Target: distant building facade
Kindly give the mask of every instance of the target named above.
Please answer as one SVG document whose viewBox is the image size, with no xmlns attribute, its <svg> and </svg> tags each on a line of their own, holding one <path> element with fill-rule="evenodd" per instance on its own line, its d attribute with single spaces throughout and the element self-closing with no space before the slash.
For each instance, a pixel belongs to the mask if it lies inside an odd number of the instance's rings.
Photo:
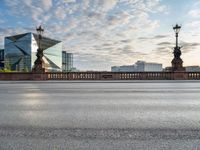
<svg viewBox="0 0 200 150">
<path fill-rule="evenodd" d="M 111 71 L 114 72 L 159 72 L 163 70 L 162 65 L 163 64 L 155 63 L 151 63 L 143 61 L 137 61 L 136 63 L 132 65 L 120 66 L 115 66 L 111 67 Z"/>
<path fill-rule="evenodd" d="M 38 47 L 39 42 L 38 35 L 33 33 L 24 33 L 26 34 L 22 34 L 6 37 L 5 36 L 4 55 L 5 67 L 12 70 L 13 71 L 31 71 L 34 66 L 34 63 L 36 59 L 36 55 Z M 48 71 L 62 71 L 62 42 L 60 41 L 51 39 L 43 36 L 40 42 L 41 43 L 41 47 L 44 51 L 44 55 L 43 58 L 45 65 L 45 69 Z"/>
<path fill-rule="evenodd" d="M 126 65 L 122 66 L 115 66 L 111 67 L 111 71 L 114 72 L 135 72 L 137 69 L 135 65 Z"/>
<path fill-rule="evenodd" d="M 200 66 L 187 66 L 185 67 L 186 71 L 187 72 L 200 72 Z"/>
<path fill-rule="evenodd" d="M 0 49 L 0 69 L 3 69 L 4 67 L 4 49 Z"/>
<path fill-rule="evenodd" d="M 66 51 L 62 51 L 62 71 L 65 72 L 69 72 L 74 70 L 73 65 L 73 54 L 71 53 L 67 53 Z"/>
<path fill-rule="evenodd" d="M 185 67 L 184 67 L 186 72 L 200 72 L 200 66 L 187 66 Z M 172 72 L 172 68 L 170 67 L 165 67 L 164 71 L 167 72 Z"/>
<path fill-rule="evenodd" d="M 163 71 L 166 72 L 172 72 L 172 67 L 168 66 L 164 68 Z"/>
<path fill-rule="evenodd" d="M 137 61 L 136 64 L 138 73 L 139 72 L 144 72 L 142 71 L 146 72 L 150 71 L 148 72 L 153 72 L 162 71 L 163 70 L 162 65 L 162 64 L 157 63 L 153 63 L 142 61 Z"/>
</svg>

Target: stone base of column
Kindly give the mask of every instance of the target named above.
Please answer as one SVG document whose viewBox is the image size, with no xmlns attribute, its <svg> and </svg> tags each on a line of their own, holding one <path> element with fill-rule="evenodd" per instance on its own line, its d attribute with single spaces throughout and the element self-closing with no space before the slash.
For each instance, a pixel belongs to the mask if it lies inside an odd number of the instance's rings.
<svg viewBox="0 0 200 150">
<path fill-rule="evenodd" d="M 186 72 L 185 71 L 185 69 L 182 64 L 183 64 L 183 62 L 181 58 L 174 58 L 171 63 L 172 63 L 172 71 Z"/>
<path fill-rule="evenodd" d="M 45 73 L 45 68 L 33 68 L 32 72 L 35 73 Z"/>
<path fill-rule="evenodd" d="M 173 75 L 173 79 L 176 80 L 188 80 L 188 74 L 185 72 L 177 72 L 175 71 Z"/>
<path fill-rule="evenodd" d="M 40 81 L 48 79 L 46 77 L 46 74 L 44 73 L 33 73 L 32 75 L 32 79 L 36 81 Z"/>
</svg>

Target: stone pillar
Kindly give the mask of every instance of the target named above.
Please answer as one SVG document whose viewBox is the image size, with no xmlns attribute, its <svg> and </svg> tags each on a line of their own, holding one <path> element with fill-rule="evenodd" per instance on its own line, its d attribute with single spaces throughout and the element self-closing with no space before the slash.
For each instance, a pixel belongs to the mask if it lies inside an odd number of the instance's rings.
<svg viewBox="0 0 200 150">
<path fill-rule="evenodd" d="M 47 80 L 47 74 L 43 73 L 32 73 L 32 79 L 35 80 L 42 81 L 43 80 Z"/>
<path fill-rule="evenodd" d="M 173 77 L 174 80 L 188 80 L 188 76 L 186 72 L 174 72 Z"/>
<path fill-rule="evenodd" d="M 185 71 L 185 68 L 183 66 L 183 62 L 181 58 L 174 58 L 171 63 L 172 63 L 172 69 L 173 73 L 175 71 Z"/>
</svg>

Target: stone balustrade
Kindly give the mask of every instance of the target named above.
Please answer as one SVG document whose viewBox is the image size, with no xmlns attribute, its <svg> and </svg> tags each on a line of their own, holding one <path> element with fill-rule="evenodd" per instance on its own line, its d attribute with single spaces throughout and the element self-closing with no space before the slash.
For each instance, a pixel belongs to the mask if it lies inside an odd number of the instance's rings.
<svg viewBox="0 0 200 150">
<path fill-rule="evenodd" d="M 41 74 L 37 73 L 31 73 L 15 72 L 11 72 L 9 73 L 0 73 L 0 80 L 200 80 L 200 72 L 65 72 L 67 73 L 61 72 L 49 72 Z"/>
</svg>

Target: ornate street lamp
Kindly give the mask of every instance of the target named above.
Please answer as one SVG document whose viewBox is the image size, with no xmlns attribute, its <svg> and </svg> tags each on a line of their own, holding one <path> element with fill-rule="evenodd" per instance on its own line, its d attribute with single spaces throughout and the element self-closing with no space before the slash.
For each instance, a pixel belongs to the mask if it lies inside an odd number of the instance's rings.
<svg viewBox="0 0 200 150">
<path fill-rule="evenodd" d="M 176 47 L 178 47 L 178 35 L 180 31 L 181 27 L 181 25 L 180 27 L 177 23 L 176 26 L 173 27 L 174 31 L 175 31 L 176 41 Z"/>
<path fill-rule="evenodd" d="M 174 52 L 173 50 L 174 57 L 171 63 L 172 63 L 172 71 L 185 71 L 185 68 L 182 66 L 183 62 L 181 58 L 180 57 L 182 53 L 181 52 L 181 47 L 178 46 L 178 37 L 181 27 L 181 25 L 180 27 L 177 23 L 176 26 L 173 27 L 173 28 L 175 32 L 176 42 L 176 46 L 174 48 Z"/>
<path fill-rule="evenodd" d="M 45 68 L 43 67 L 44 65 L 43 58 L 42 60 L 43 54 L 43 49 L 41 47 L 42 33 L 43 35 L 44 30 L 41 25 L 37 28 L 36 29 L 36 30 L 38 34 L 38 44 L 37 55 L 36 53 L 37 58 L 35 62 L 34 61 L 34 65 L 33 72 L 36 73 L 43 73 L 45 72 Z"/>
</svg>

